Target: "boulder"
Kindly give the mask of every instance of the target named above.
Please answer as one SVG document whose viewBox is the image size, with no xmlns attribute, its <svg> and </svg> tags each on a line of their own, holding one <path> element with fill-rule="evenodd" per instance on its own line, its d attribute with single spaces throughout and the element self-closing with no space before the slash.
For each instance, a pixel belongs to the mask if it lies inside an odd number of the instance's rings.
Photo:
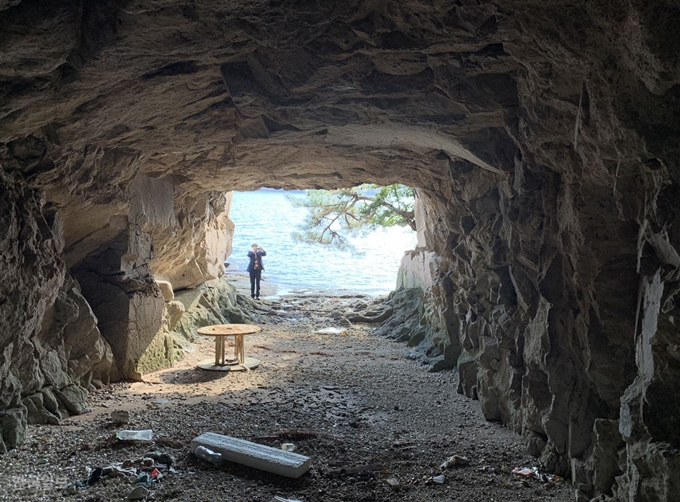
<svg viewBox="0 0 680 502">
<path fill-rule="evenodd" d="M 177 301 L 171 301 L 166 304 L 167 317 L 168 321 L 168 328 L 173 331 L 174 329 L 186 311 L 185 306 L 181 302 Z"/>
<path fill-rule="evenodd" d="M 27 414 L 27 410 L 23 407 L 0 410 L 0 449 L 12 449 L 17 447 L 24 440 L 26 432 Z"/>
<path fill-rule="evenodd" d="M 170 282 L 156 279 L 155 281 L 159 288 L 166 302 L 171 302 L 174 298 L 174 293 L 172 285 Z"/>
<path fill-rule="evenodd" d="M 425 296 L 422 288 L 411 288 L 409 289 L 400 289 L 390 294 L 387 300 L 387 308 L 384 307 L 379 316 L 385 320 L 375 331 L 376 335 L 392 338 L 398 341 L 404 341 L 410 349 L 408 356 L 429 365 L 429 371 L 439 371 L 455 368 L 459 351 L 455 349 L 457 342 L 452 346 L 451 340 L 441 323 L 441 319 L 429 298 Z M 362 319 L 372 319 L 365 314 L 363 318 L 349 317 L 351 321 L 367 322 Z"/>
<path fill-rule="evenodd" d="M 55 392 L 56 396 L 66 409 L 71 415 L 78 415 L 84 413 L 87 409 L 86 403 L 87 395 L 83 389 L 76 385 L 69 385 Z"/>
<path fill-rule="evenodd" d="M 224 279 L 207 282 L 195 289 L 179 292 L 177 298 L 185 307 L 186 311 L 174 330 L 173 335 L 178 342 L 183 344 L 196 339 L 196 329 L 200 327 L 219 324 L 242 323 L 253 322 L 250 317 L 238 304 L 236 287 Z"/>
<path fill-rule="evenodd" d="M 43 424 L 58 425 L 61 423 L 58 416 L 48 411 L 45 407 L 42 393 L 36 393 L 23 399 L 22 403 L 27 411 L 27 424 Z"/>
</svg>

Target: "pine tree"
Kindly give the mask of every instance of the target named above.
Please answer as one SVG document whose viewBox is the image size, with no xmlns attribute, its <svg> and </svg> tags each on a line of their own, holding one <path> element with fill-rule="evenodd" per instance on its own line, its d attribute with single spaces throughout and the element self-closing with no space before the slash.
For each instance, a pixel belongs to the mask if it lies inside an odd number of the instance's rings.
<svg viewBox="0 0 680 502">
<path fill-rule="evenodd" d="M 343 250 L 353 250 L 349 237 L 367 233 L 380 227 L 409 226 L 412 230 L 416 230 L 414 211 L 415 196 L 412 188 L 397 184 L 381 187 L 374 184 L 365 184 L 357 187 L 332 190 L 309 190 L 303 198 L 288 196 L 288 200 L 295 206 L 305 208 L 307 212 L 304 222 L 293 235 L 294 241 L 327 245 Z"/>
</svg>

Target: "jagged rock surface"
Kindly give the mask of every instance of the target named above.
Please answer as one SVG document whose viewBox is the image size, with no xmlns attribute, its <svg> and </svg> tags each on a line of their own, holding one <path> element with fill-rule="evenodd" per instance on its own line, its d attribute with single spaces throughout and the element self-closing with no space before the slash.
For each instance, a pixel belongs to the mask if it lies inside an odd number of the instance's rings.
<svg viewBox="0 0 680 502">
<path fill-rule="evenodd" d="M 407 356 L 428 364 L 430 371 L 438 371 L 455 368 L 461 351 L 457 338 L 451 339 L 445 325 L 441 323 L 440 310 L 429 298 L 425 296 L 422 288 L 417 288 L 403 288 L 391 293 L 387 299 L 392 315 L 376 329 L 376 334 L 400 341 L 404 341 L 411 350 L 407 351 Z"/>
<path fill-rule="evenodd" d="M 0 450 L 14 447 L 22 440 L 25 423 L 57 423 L 60 418 L 82 412 L 85 407 L 85 392 L 94 383 L 108 382 L 112 357 L 111 350 L 97 328 L 97 321 L 75 282 L 71 277 L 61 256 L 64 244 L 61 221 L 55 208 L 47 204 L 41 192 L 27 186 L 20 176 L 0 171 L 0 252 L 4 261 L 0 271 L 0 385 L 0 418 Z M 49 402 L 44 402 L 43 394 L 54 398 Z"/>
<path fill-rule="evenodd" d="M 64 260 L 79 281 L 107 340 L 119 336 L 104 308 L 110 299 L 119 309 L 128 334 L 140 329 L 151 337 L 165 308 L 152 276 L 152 236 L 176 230 L 188 241 L 192 218 L 207 214 L 191 210 L 186 227 L 176 216 L 213 193 L 232 189 L 338 187 L 367 182 L 410 184 L 423 200 L 423 237 L 437 264 L 427 301 L 452 344 L 458 339 L 461 392 L 478 397 L 488 418 L 502 421 L 526 437 L 529 447 L 549 469 L 572 476 L 582 500 L 602 494 L 624 500 L 678 500 L 674 477 L 680 443 L 680 359 L 677 348 L 680 228 L 676 217 L 680 175 L 680 77 L 677 3 L 668 1 L 534 2 L 529 0 L 404 2 L 388 0 L 211 2 L 162 0 L 151 7 L 137 1 L 0 2 L 0 157 L 4 171 L 25 180 L 7 185 L 11 197 L 39 189 L 64 222 Z M 1 254 L 11 267 L 10 281 L 21 277 L 33 286 L 9 297 L 27 308 L 8 310 L 1 395 L 3 408 L 18 408 L 23 388 L 39 391 L 38 378 L 20 384 L 6 374 L 37 365 L 33 350 L 19 351 L 54 304 L 66 270 L 47 277 L 12 254 L 17 245 L 8 240 Z M 35 239 L 35 263 L 54 264 L 62 252 L 51 249 L 51 232 L 28 230 L 20 242 Z M 160 235 L 163 261 L 175 267 L 171 250 Z M 188 256 L 196 256 L 196 243 L 185 243 Z M 105 286 L 111 293 L 106 299 L 96 296 Z M 202 279 L 190 274 L 187 286 Z"/>
<path fill-rule="evenodd" d="M 175 290 L 195 287 L 207 281 L 221 277 L 224 271 L 224 261 L 231 253 L 231 243 L 234 227 L 233 223 L 228 217 L 231 200 L 231 193 L 211 192 L 201 196 L 176 198 L 175 203 L 175 221 L 173 225 L 155 228 L 152 232 L 154 256 L 150 263 L 154 276 L 169 281 Z"/>
</svg>

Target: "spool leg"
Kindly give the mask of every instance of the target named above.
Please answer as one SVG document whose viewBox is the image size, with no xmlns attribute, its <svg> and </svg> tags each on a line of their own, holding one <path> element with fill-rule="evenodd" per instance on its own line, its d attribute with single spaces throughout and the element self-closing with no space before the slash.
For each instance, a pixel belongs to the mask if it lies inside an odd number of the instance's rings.
<svg viewBox="0 0 680 502">
<path fill-rule="evenodd" d="M 244 340 L 242 335 L 235 335 L 235 360 L 236 358 L 241 365 L 244 361 Z"/>
</svg>

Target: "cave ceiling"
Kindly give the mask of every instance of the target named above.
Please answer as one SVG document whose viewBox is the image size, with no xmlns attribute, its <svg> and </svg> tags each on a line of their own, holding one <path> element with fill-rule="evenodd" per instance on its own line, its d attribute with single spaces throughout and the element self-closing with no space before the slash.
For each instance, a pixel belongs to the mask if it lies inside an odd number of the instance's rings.
<svg viewBox="0 0 680 502">
<path fill-rule="evenodd" d="M 512 171 L 520 153 L 559 171 L 562 156 L 542 153 L 570 149 L 580 122 L 591 120 L 587 107 L 594 104 L 588 87 L 603 82 L 602 108 L 608 111 L 617 92 L 623 96 L 618 121 L 640 119 L 628 109 L 647 107 L 650 117 L 644 127 L 656 133 L 655 125 L 679 120 L 663 110 L 679 79 L 678 67 L 650 52 L 658 41 L 644 22 L 650 14 L 634 2 L 435 1 L 431 2 L 372 0 L 343 2 L 303 1 L 155 1 L 55 2 L 14 0 L 0 2 L 0 143 L 4 168 L 18 170 L 68 217 L 89 206 L 96 227 L 125 205 L 128 185 L 138 172 L 173 181 L 177 193 L 195 194 L 211 190 L 247 190 L 265 186 L 291 189 L 341 187 L 365 182 L 404 183 L 435 192 L 451 181 L 451 162 L 461 162 L 503 176 Z M 598 140 L 597 148 L 580 152 L 616 160 L 636 158 L 647 146 L 624 129 L 600 129 L 597 139 L 582 137 L 582 145 Z M 616 69 L 617 78 L 605 82 L 607 63 Z M 662 56 L 674 47 L 659 48 Z"/>
<path fill-rule="evenodd" d="M 137 168 L 157 177 L 169 175 L 190 190 L 252 188 L 265 184 L 289 188 L 340 186 L 365 181 L 431 183 L 429 176 L 441 176 L 441 156 L 465 159 L 485 169 L 502 172 L 512 160 L 514 145 L 504 131 L 517 112 L 517 91 L 513 76 L 518 67 L 503 45 L 522 37 L 514 20 L 492 5 L 467 7 L 444 1 L 426 9 L 418 2 L 189 2 L 163 1 L 90 4 L 23 2 L 2 12 L 0 75 L 4 93 L 0 115 L 0 140 L 32 176 L 48 187 L 62 184 L 99 186 L 113 180 L 123 184 Z M 486 139 L 496 143 L 506 156 L 475 152 Z"/>
</svg>

